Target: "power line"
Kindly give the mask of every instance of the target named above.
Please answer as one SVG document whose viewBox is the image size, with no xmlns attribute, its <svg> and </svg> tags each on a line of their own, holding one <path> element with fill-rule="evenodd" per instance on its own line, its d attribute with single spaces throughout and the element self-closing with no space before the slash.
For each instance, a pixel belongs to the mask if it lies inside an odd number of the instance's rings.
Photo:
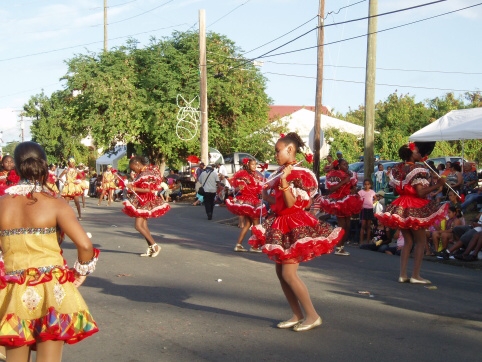
<svg viewBox="0 0 482 362">
<path fill-rule="evenodd" d="M 169 0 L 162 4 L 144 12 L 133 16 L 128 18 L 113 22 L 109 23 L 108 25 L 116 24 L 122 22 L 127 21 L 140 16 L 144 15 L 157 9 L 174 1 L 176 0 Z"/>
<path fill-rule="evenodd" d="M 253 51 L 263 47 L 285 36 L 300 28 L 318 17 L 317 15 L 316 15 L 304 23 L 286 33 L 270 41 L 255 48 L 241 54 L 243 55 L 247 54 Z"/>
<path fill-rule="evenodd" d="M 415 9 L 431 5 L 438 3 L 448 1 L 446 0 L 438 0 L 433 2 L 422 4 L 406 8 L 396 10 L 371 16 L 354 19 L 331 24 L 323 26 L 325 27 L 344 24 L 352 22 L 370 19 L 372 17 L 379 17 L 384 16 Z M 268 53 L 269 54 L 291 43 L 308 34 L 313 31 L 318 29 L 318 26 L 313 29 L 267 52 L 258 57 L 247 60 L 244 64 L 241 64 L 232 68 L 240 67 L 247 63 L 261 58 L 268 57 Z M 337 43 L 344 41 L 367 36 L 367 33 L 362 35 L 330 43 L 326 43 L 321 46 Z M 279 55 L 291 53 L 297 51 L 289 51 L 291 52 L 277 53 L 279 54 L 269 56 L 269 57 Z M 318 46 L 310 47 L 298 50 L 298 51 L 311 49 L 319 47 Z M 384 30 L 390 30 L 391 28 Z"/>
<path fill-rule="evenodd" d="M 410 72 L 431 73 L 450 74 L 473 75 L 482 75 L 482 72 L 471 72 L 453 71 L 431 70 L 408 69 L 396 68 L 391 68 L 377 67 L 376 70 L 395 71 Z M 266 61 L 266 63 L 271 63 L 281 65 L 294 65 L 313 66 L 317 65 L 314 63 L 301 63 Z M 362 66 L 358 66 L 336 65 L 324 64 L 325 67 L 333 67 L 353 69 L 366 69 Z"/>
<path fill-rule="evenodd" d="M 224 18 L 239 8 L 251 1 L 252 0 L 248 0 L 243 3 L 239 5 L 232 10 L 227 13 L 213 22 L 206 27 L 210 27 Z"/>
<path fill-rule="evenodd" d="M 433 16 L 421 19 L 400 25 L 381 30 L 374 33 L 380 33 L 399 28 L 403 27 L 417 23 L 443 16 L 453 13 L 465 10 L 482 5 L 482 3 L 478 3 L 473 5 L 451 11 Z M 268 55 L 271 51 L 259 57 L 253 59 L 253 60 L 263 58 L 284 55 L 301 51 L 317 48 L 317 46 L 308 47 L 291 51 L 269 55 Z M 323 44 L 322 46 L 330 45 L 368 36 L 369 34 L 361 34 L 363 35 L 355 36 Z M 277 50 L 279 47 L 278 48 L 273 50 Z"/>
<path fill-rule="evenodd" d="M 458 92 L 474 92 L 476 93 L 481 91 L 475 90 L 451 89 L 446 88 L 428 87 L 422 86 L 404 85 L 392 84 L 380 83 L 376 83 L 377 86 L 385 86 L 407 88 L 433 90 L 451 91 Z M 316 77 L 312 76 L 295 75 L 289 74 L 270 72 L 264 72 L 264 74 L 270 74 L 282 76 L 292 77 L 299 78 L 316 79 Z M 365 84 L 365 81 L 357 81 L 327 78 L 322 79 L 337 82 L 351 83 L 360 84 Z"/>
<path fill-rule="evenodd" d="M 366 2 L 366 0 L 362 0 L 357 2 L 340 8 L 336 11 L 329 11 L 326 15 L 324 19 L 325 20 L 326 20 L 328 16 L 334 14 L 336 15 L 342 10 L 361 3 Z"/>
<path fill-rule="evenodd" d="M 0 59 L 0 62 L 12 60 L 19 59 L 40 55 L 61 51 L 91 45 L 100 43 L 104 43 L 102 39 L 101 41 L 97 41 L 89 43 L 82 44 L 61 48 L 46 51 L 19 56 L 8 58 Z M 111 38 L 110 40 L 116 40 L 120 39 L 127 38 L 134 36 L 167 29 L 180 26 L 182 25 L 186 25 L 186 23 L 181 23 L 183 24 L 178 24 L 171 26 L 147 31 L 128 35 L 124 36 L 120 36 L 115 38 Z"/>
</svg>

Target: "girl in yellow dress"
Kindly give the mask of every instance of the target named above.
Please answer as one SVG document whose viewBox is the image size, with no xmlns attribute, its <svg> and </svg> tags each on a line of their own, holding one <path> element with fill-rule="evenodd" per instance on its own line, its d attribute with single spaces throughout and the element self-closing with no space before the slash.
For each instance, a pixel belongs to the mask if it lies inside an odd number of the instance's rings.
<svg viewBox="0 0 482 362">
<path fill-rule="evenodd" d="M 103 199 L 106 193 L 107 193 L 108 197 L 108 205 L 110 206 L 113 200 L 113 195 L 114 191 L 117 187 L 115 181 L 116 176 L 115 175 L 112 171 L 112 165 L 107 165 L 107 170 L 103 173 L 102 178 L 102 190 L 101 194 L 99 198 L 98 206 L 100 206 Z"/>
<path fill-rule="evenodd" d="M 83 191 L 81 187 L 80 182 L 77 177 L 78 171 L 75 166 L 75 158 L 68 158 L 68 166 L 59 176 L 60 180 L 65 174 L 66 180 L 64 186 L 60 195 L 68 202 L 73 199 L 78 212 L 78 219 L 81 220 L 81 209 L 80 205 L 79 198 Z"/>
<path fill-rule="evenodd" d="M 4 197 L 0 198 L 0 246 L 4 257 L 0 261 L 0 345 L 6 347 L 6 356 L 8 361 L 29 361 L 31 348 L 37 350 L 37 361 L 61 362 L 64 343 L 74 344 L 98 331 L 98 327 L 78 289 L 88 274 L 94 271 L 99 253 L 93 246 L 89 238 L 77 220 L 73 211 L 64 200 L 54 195 L 46 186 L 48 171 L 45 153 L 41 146 L 33 142 L 22 142 L 16 147 L 14 156 L 17 170 L 21 180 L 19 184 L 8 188 Z M 77 250 L 77 260 L 70 269 L 63 258 L 59 242 L 60 229 L 72 240 Z"/>
</svg>

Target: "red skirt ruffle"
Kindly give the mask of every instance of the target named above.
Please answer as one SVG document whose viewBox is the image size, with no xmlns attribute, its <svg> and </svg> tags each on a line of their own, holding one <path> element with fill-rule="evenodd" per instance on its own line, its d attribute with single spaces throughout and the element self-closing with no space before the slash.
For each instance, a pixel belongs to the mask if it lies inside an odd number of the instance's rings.
<svg viewBox="0 0 482 362">
<path fill-rule="evenodd" d="M 350 194 L 341 199 L 333 199 L 329 196 L 321 198 L 320 202 L 320 206 L 323 211 L 328 214 L 333 215 L 340 217 L 348 217 L 360 213 L 363 205 L 363 199 L 357 194 Z"/>
<path fill-rule="evenodd" d="M 47 341 L 51 340 L 56 341 L 63 341 L 69 344 L 74 344 L 95 333 L 99 330 L 90 312 L 86 310 L 81 312 L 70 314 L 61 314 L 52 307 L 50 307 L 46 315 L 41 318 L 30 320 L 23 320 L 14 314 L 10 314 L 4 317 L 2 321 L 2 334 L 0 337 L 0 345 L 11 347 L 18 347 L 26 345 L 33 345 L 39 342 Z"/>
<path fill-rule="evenodd" d="M 405 196 L 403 195 L 396 199 L 389 205 L 384 213 L 374 215 L 384 224 L 390 228 L 413 229 L 415 230 L 428 228 L 438 221 L 443 219 L 446 217 L 449 204 L 440 205 L 433 201 L 411 196 Z"/>
<path fill-rule="evenodd" d="M 151 194 L 145 194 L 139 197 L 145 196 L 141 198 L 131 194 L 126 201 L 123 202 L 124 207 L 122 210 L 122 212 L 131 217 L 156 218 L 162 216 L 170 210 L 170 205 L 166 202 L 159 198 Z"/>
<path fill-rule="evenodd" d="M 265 216 L 267 214 L 267 210 L 264 204 L 258 198 L 254 204 L 252 200 L 243 200 L 238 198 L 236 199 L 226 199 L 225 203 L 228 210 L 232 213 L 236 215 L 242 216 L 246 216 L 252 219 L 257 218 L 261 216 Z"/>
<path fill-rule="evenodd" d="M 272 260 L 278 263 L 296 263 L 308 261 L 323 254 L 331 253 L 339 241 L 343 236 L 344 232 L 342 228 L 334 228 L 325 222 L 319 221 L 310 214 L 302 210 L 298 212 L 286 215 L 269 217 L 260 225 L 253 226 L 251 230 L 253 234 L 249 240 L 249 244 L 255 248 L 261 248 L 263 252 Z"/>
</svg>

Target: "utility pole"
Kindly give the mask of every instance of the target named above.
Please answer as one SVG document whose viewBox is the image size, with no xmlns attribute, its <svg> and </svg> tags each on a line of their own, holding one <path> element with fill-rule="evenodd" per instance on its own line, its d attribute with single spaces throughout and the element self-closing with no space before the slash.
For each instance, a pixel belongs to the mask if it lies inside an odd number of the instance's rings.
<svg viewBox="0 0 482 362">
<path fill-rule="evenodd" d="M 20 113 L 20 126 L 21 132 L 20 136 L 21 138 L 21 142 L 24 142 L 24 128 L 25 128 L 24 126 L 23 113 Z"/>
<path fill-rule="evenodd" d="M 377 38 L 376 34 L 377 28 L 377 14 L 378 0 L 369 0 L 369 13 L 367 47 L 366 74 L 365 103 L 365 119 L 364 142 L 364 172 L 365 178 L 370 178 L 374 169 L 374 133 L 375 111 L 375 86 L 376 64 L 376 42 Z"/>
<path fill-rule="evenodd" d="M 108 46 L 108 33 L 107 14 L 107 0 L 104 0 L 104 52 L 107 52 Z"/>
<path fill-rule="evenodd" d="M 321 137 L 321 126 L 322 104 L 323 67 L 324 59 L 323 60 L 324 50 L 323 43 L 324 45 L 324 0 L 319 0 L 318 28 L 317 55 L 317 81 L 316 85 L 315 108 L 314 133 L 314 142 L 313 146 L 314 150 L 313 170 L 318 180 L 320 176 L 320 159 Z"/>
<path fill-rule="evenodd" d="M 201 140 L 201 159 L 207 166 L 209 162 L 208 149 L 208 115 L 207 92 L 207 83 L 206 50 L 206 40 L 205 17 L 205 10 L 201 9 L 199 12 L 199 61 L 200 83 L 200 94 L 201 128 L 200 132 Z"/>
</svg>

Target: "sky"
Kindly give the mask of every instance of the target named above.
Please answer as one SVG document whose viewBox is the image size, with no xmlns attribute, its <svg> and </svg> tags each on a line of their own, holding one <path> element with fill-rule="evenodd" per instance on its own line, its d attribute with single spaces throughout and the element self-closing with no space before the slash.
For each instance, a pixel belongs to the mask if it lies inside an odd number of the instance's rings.
<svg viewBox="0 0 482 362">
<path fill-rule="evenodd" d="M 108 49 L 124 45 L 129 37 L 137 39 L 141 47 L 148 44 L 150 38 L 170 37 L 173 31 L 199 30 L 199 10 L 205 10 L 207 31 L 219 33 L 234 41 L 247 58 L 262 62 L 259 69 L 267 79 L 267 93 L 275 105 L 314 106 L 316 90 L 317 27 L 318 0 L 108 0 Z M 482 0 L 386 0 L 378 2 L 378 14 L 391 13 L 379 16 L 377 21 L 376 84 L 375 101 L 383 101 L 394 92 L 414 96 L 416 101 L 423 101 L 454 92 L 456 96 L 480 90 L 482 85 L 482 49 L 480 45 L 482 30 Z M 21 140 L 20 110 L 30 97 L 43 91 L 48 95 L 63 88 L 65 83 L 59 79 L 67 72 L 65 61 L 79 54 L 103 51 L 103 0 L 15 0 L 1 3 L 0 16 L 0 124 L 1 146 L 9 142 Z M 325 0 L 325 8 L 323 104 L 336 112 L 345 113 L 364 104 L 365 90 L 365 75 L 369 0 Z M 30 139 L 29 120 L 24 118 L 24 140 Z M 399 11 L 411 7 L 417 7 L 411 10 Z"/>
</svg>

